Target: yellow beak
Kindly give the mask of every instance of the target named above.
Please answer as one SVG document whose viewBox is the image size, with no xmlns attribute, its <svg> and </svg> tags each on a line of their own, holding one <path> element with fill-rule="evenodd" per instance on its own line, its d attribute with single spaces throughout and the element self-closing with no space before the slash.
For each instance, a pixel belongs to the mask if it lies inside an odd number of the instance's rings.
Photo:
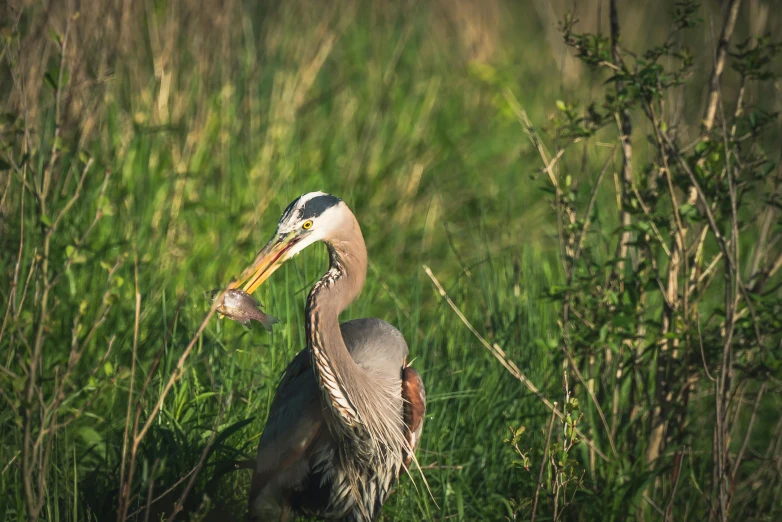
<svg viewBox="0 0 782 522">
<path fill-rule="evenodd" d="M 230 284 L 229 288 L 233 289 L 238 287 L 245 283 L 242 289 L 250 295 L 281 266 L 289 257 L 285 255 L 300 239 L 294 232 L 290 232 L 284 235 L 277 235 L 268 242 L 258 254 L 252 264 L 242 272 L 238 279 Z"/>
</svg>

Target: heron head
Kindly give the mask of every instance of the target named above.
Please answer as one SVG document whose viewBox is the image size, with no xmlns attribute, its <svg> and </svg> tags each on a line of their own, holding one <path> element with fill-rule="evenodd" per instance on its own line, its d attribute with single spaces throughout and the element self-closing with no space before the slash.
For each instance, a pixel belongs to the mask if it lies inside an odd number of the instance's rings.
<svg viewBox="0 0 782 522">
<path fill-rule="evenodd" d="M 303 195 L 291 202 L 281 216 L 274 235 L 259 253 L 253 262 L 230 287 L 235 289 L 244 283 L 243 290 L 251 294 L 274 272 L 285 262 L 315 242 L 328 240 L 345 225 L 345 219 L 350 213 L 342 200 L 332 195 L 321 192 L 312 192 Z"/>
</svg>

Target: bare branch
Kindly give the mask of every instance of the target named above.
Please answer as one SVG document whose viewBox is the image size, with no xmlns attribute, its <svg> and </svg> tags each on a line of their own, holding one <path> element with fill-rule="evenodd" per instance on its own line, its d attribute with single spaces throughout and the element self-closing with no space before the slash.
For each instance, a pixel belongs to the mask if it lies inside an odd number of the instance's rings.
<svg viewBox="0 0 782 522">
<path fill-rule="evenodd" d="M 118 514 L 118 522 L 124 522 L 127 514 L 129 490 L 132 483 L 135 468 L 137 451 L 142 441 L 155 420 L 168 394 L 171 390 L 175 382 L 179 380 L 185 373 L 184 365 L 189 355 L 209 321 L 216 311 L 217 307 L 228 288 L 225 288 L 216 298 L 202 322 L 177 362 L 170 377 L 149 414 L 145 423 L 139 429 L 140 415 L 140 404 L 136 411 L 128 471 L 126 477 L 122 476 Z M 142 390 L 143 393 L 154 370 L 150 370 L 150 374 Z M 155 362 L 153 368 L 157 367 Z"/>
<path fill-rule="evenodd" d="M 553 410 L 552 413 L 547 431 L 547 436 L 538 477 L 530 522 L 534 522 L 535 521 L 540 491 L 542 487 L 543 474 L 545 469 L 545 465 L 547 461 L 547 454 L 548 454 L 555 416 Z M 553 406 L 557 406 L 556 401 Z"/>
<path fill-rule="evenodd" d="M 740 449 L 734 461 L 732 469 L 730 473 L 731 478 L 731 482 L 734 482 L 742 462 L 746 450 L 749 443 L 759 407 L 768 384 L 764 381 L 758 391 L 757 395 L 749 421 L 746 428 L 746 432 Z"/>
<path fill-rule="evenodd" d="M 628 209 L 630 189 L 632 185 L 632 145 L 631 141 L 632 125 L 628 111 L 626 109 L 615 115 L 619 131 L 622 151 L 621 186 L 621 196 L 620 221 L 623 231 L 618 243 L 616 256 L 619 261 L 616 266 L 616 272 L 619 276 L 620 286 L 623 285 L 625 262 L 629 249 L 629 245 L 632 241 L 632 232 L 629 228 L 632 222 L 630 213 Z M 614 63 L 619 67 L 623 67 L 623 61 L 619 46 L 620 30 L 618 19 L 617 0 L 610 0 L 610 28 L 612 55 Z M 618 79 L 614 84 L 618 95 L 624 91 L 624 82 Z"/>
<path fill-rule="evenodd" d="M 716 52 L 715 59 L 714 68 L 712 72 L 708 97 L 709 99 L 704 120 L 704 125 L 708 133 L 713 127 L 720 97 L 720 81 L 722 72 L 723 72 L 729 43 L 733 35 L 739 10 L 741 4 L 741 0 L 730 0 L 726 10 L 719 41 Z"/>
<path fill-rule="evenodd" d="M 58 224 L 80 197 L 84 181 L 93 163 L 93 158 L 90 158 L 83 169 L 82 173 L 80 177 L 73 195 L 67 203 L 63 207 L 49 229 L 48 233 L 51 234 L 56 230 Z"/>
<path fill-rule="evenodd" d="M 138 268 L 138 261 L 137 256 L 134 252 L 134 270 L 135 292 L 135 311 L 134 330 L 130 378 L 127 409 L 124 429 L 122 450 L 121 457 L 120 482 L 120 492 L 126 491 L 125 472 L 125 468 L 127 464 L 127 453 L 131 420 L 132 405 L 134 398 L 134 390 L 136 363 L 139 333 L 141 299 L 141 295 L 139 291 Z M 122 506 L 122 500 L 120 505 Z M 124 522 L 124 520 L 119 521 Z"/>
<path fill-rule="evenodd" d="M 168 522 L 173 522 L 176 517 L 182 509 L 185 501 L 206 461 L 207 456 L 208 456 L 218 432 L 218 427 L 223 416 L 225 408 L 221 407 L 216 419 L 214 428 L 207 442 L 202 451 L 199 461 L 195 467 L 190 479 L 175 505 L 168 519 Z"/>
<path fill-rule="evenodd" d="M 432 281 L 439 293 L 454 311 L 460 319 L 480 342 L 485 348 L 489 350 L 508 371 L 535 395 L 560 419 L 564 419 L 562 412 L 542 394 L 539 390 L 518 368 L 514 362 L 509 359 L 505 353 L 496 343 L 492 345 L 487 342 L 477 331 L 458 307 L 454 304 L 428 266 L 422 265 L 425 271 Z M 575 430 L 579 437 L 604 460 L 608 462 L 610 459 L 588 438 L 577 428 Z"/>
</svg>

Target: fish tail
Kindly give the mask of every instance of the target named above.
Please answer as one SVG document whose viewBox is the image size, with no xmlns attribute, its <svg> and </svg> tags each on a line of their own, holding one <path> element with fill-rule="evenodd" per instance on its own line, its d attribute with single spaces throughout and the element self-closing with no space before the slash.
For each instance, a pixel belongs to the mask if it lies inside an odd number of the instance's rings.
<svg viewBox="0 0 782 522">
<path fill-rule="evenodd" d="M 279 323 L 279 319 L 268 314 L 264 314 L 264 315 L 260 322 L 264 327 L 267 331 L 272 332 L 272 325 Z"/>
</svg>

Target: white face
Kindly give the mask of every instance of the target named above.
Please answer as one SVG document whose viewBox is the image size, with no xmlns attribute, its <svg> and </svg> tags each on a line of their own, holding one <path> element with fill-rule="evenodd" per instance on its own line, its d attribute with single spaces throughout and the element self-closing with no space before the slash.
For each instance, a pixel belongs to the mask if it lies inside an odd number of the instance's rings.
<svg viewBox="0 0 782 522">
<path fill-rule="evenodd" d="M 289 259 L 316 242 L 327 240 L 345 225 L 343 221 L 349 213 L 344 202 L 322 192 L 312 192 L 302 196 L 286 210 L 278 224 L 276 232 L 277 238 L 293 233 L 299 240 L 286 253 L 285 258 Z"/>
</svg>

